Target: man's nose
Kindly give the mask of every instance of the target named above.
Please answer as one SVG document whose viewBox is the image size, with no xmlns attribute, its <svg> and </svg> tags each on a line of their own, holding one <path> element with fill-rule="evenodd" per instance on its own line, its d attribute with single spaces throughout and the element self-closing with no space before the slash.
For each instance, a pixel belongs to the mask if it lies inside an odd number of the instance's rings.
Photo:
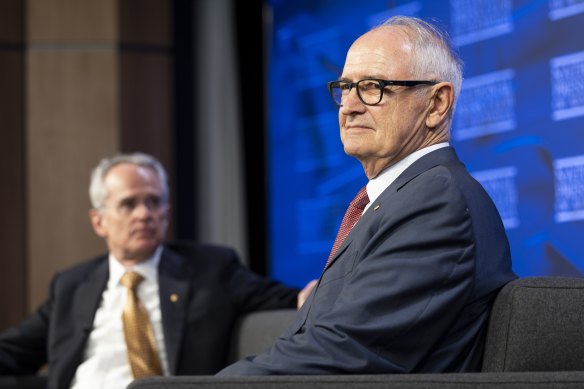
<svg viewBox="0 0 584 389">
<path fill-rule="evenodd" d="M 134 209 L 134 212 L 141 217 L 149 216 L 153 213 L 153 209 L 146 201 L 142 201 L 138 203 Z"/>
<path fill-rule="evenodd" d="M 361 100 L 358 95 L 357 87 L 355 85 L 349 92 L 345 97 L 342 104 L 340 108 L 343 114 L 350 114 L 351 112 L 360 111 L 364 110 L 365 106 Z"/>
</svg>

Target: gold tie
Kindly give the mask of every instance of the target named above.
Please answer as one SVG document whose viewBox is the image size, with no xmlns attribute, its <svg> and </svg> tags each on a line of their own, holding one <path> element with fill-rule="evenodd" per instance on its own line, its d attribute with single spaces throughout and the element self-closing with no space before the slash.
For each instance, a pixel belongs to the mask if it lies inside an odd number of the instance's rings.
<svg viewBox="0 0 584 389">
<path fill-rule="evenodd" d="M 139 273 L 133 272 L 126 272 L 121 279 L 121 283 L 128 288 L 128 298 L 122 315 L 129 362 L 131 367 L 134 379 L 150 376 L 162 375 L 162 371 L 160 361 L 158 356 L 154 334 L 147 312 L 141 303 L 137 295 L 136 290 L 139 283 L 144 279 Z"/>
</svg>

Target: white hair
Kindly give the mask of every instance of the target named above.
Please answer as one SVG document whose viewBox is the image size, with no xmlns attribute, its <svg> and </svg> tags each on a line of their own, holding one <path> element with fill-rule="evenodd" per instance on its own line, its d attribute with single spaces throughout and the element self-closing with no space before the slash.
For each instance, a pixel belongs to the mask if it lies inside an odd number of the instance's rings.
<svg viewBox="0 0 584 389">
<path fill-rule="evenodd" d="M 389 26 L 394 26 L 403 27 L 410 37 L 413 48 L 411 61 L 412 71 L 412 77 L 420 80 L 427 79 L 435 81 L 446 81 L 452 83 L 454 88 L 454 98 L 453 105 L 450 115 L 451 119 L 461 90 L 463 75 L 463 63 L 453 46 L 447 33 L 435 25 L 418 18 L 405 16 L 395 16 L 388 19 L 373 29 Z"/>
<path fill-rule="evenodd" d="M 90 200 L 94 209 L 103 209 L 108 195 L 107 190 L 104 184 L 104 179 L 109 170 L 115 166 L 120 164 L 127 163 L 151 169 L 157 175 L 162 187 L 162 196 L 161 201 L 166 204 L 169 199 L 169 191 L 166 171 L 160 162 L 152 156 L 144 153 L 135 152 L 137 153 L 119 154 L 112 157 L 102 159 L 96 167 L 92 171 L 90 180 L 89 193 Z"/>
</svg>

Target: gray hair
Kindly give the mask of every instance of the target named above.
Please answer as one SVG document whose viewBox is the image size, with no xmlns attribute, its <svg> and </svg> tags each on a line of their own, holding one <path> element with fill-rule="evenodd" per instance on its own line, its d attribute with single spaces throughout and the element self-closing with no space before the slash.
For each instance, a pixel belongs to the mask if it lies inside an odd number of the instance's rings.
<svg viewBox="0 0 584 389">
<path fill-rule="evenodd" d="M 452 83 L 454 87 L 454 100 L 452 109 L 450 115 L 451 118 L 455 108 L 461 89 L 463 77 L 463 63 L 453 46 L 447 32 L 435 25 L 418 18 L 403 16 L 395 16 L 388 19 L 373 29 L 388 26 L 394 26 L 403 27 L 410 37 L 413 46 L 412 57 L 412 76 L 417 79 L 425 79 L 429 78 L 438 81 L 447 81 Z"/>
<path fill-rule="evenodd" d="M 115 166 L 120 164 L 127 163 L 148 168 L 155 172 L 162 186 L 162 196 L 161 201 L 166 204 L 169 199 L 169 191 L 166 171 L 160 162 L 152 156 L 144 153 L 135 152 L 137 153 L 123 153 L 107 158 L 103 158 L 93 170 L 91 174 L 89 193 L 90 200 L 94 209 L 102 209 L 105 203 L 108 194 L 104 184 L 104 179 L 109 170 Z"/>
</svg>

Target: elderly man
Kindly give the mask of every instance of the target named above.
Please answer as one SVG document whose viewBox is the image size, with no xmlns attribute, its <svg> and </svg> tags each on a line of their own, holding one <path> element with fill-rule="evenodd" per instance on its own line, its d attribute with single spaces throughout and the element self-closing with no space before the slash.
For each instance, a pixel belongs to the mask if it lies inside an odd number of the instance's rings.
<svg viewBox="0 0 584 389">
<path fill-rule="evenodd" d="M 328 84 L 333 101 L 339 108 L 340 135 L 346 153 L 359 160 L 369 181 L 349 206 L 320 280 L 293 323 L 266 353 L 242 360 L 221 371 L 220 375 L 420 373 L 479 371 L 488 316 L 496 293 L 503 285 L 516 277 L 512 272 L 509 245 L 500 217 L 491 199 L 466 170 L 449 143 L 451 122 L 462 79 L 462 64 L 442 32 L 434 26 L 417 18 L 394 17 L 357 39 L 348 50 L 341 78 Z"/>
<path fill-rule="evenodd" d="M 163 244 L 170 214 L 169 195 L 165 171 L 159 162 L 149 155 L 136 153 L 118 155 L 104 160 L 93 170 L 90 186 L 90 196 L 93 206 L 89 213 L 94 232 L 104 240 L 109 252 L 59 273 L 53 279 L 47 301 L 20 325 L 0 334 L 0 374 L 32 374 L 48 362 L 48 388 L 125 388 L 133 379 L 153 375 L 177 375 L 214 374 L 225 365 L 230 334 L 237 315 L 248 311 L 296 306 L 299 290 L 285 287 L 255 274 L 243 267 L 232 249 L 202 244 Z"/>
</svg>

